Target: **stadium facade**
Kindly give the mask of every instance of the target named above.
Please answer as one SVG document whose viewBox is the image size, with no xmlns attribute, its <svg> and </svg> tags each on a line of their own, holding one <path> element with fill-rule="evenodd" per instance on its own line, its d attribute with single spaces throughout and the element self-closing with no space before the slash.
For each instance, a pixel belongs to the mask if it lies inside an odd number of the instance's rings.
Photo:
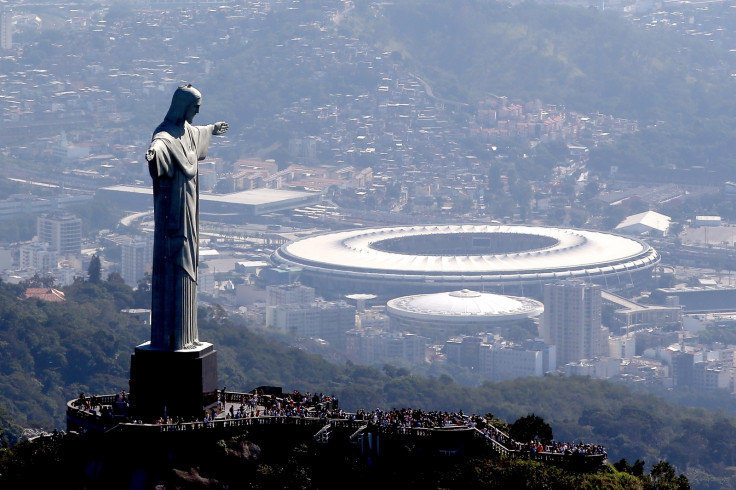
<svg viewBox="0 0 736 490">
<path fill-rule="evenodd" d="M 660 253 L 643 241 L 606 232 L 540 226 L 474 225 L 423 225 L 358 229 L 320 234 L 293 241 L 280 247 L 272 256 L 273 264 L 301 268 L 301 283 L 313 286 L 325 297 L 355 293 L 371 293 L 383 298 L 392 298 L 402 295 L 467 289 L 540 298 L 543 285 L 557 280 L 578 279 L 594 282 L 609 290 L 620 290 L 632 285 L 640 285 L 651 279 L 651 271 L 660 261 Z"/>
</svg>

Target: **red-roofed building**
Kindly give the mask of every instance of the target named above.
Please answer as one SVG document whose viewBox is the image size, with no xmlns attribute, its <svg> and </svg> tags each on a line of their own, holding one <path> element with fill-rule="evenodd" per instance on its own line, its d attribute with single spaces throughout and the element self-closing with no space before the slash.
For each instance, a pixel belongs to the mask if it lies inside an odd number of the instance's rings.
<svg viewBox="0 0 736 490">
<path fill-rule="evenodd" d="M 35 298 L 50 302 L 65 302 L 65 296 L 63 292 L 53 288 L 27 288 L 25 292 L 25 298 Z"/>
</svg>

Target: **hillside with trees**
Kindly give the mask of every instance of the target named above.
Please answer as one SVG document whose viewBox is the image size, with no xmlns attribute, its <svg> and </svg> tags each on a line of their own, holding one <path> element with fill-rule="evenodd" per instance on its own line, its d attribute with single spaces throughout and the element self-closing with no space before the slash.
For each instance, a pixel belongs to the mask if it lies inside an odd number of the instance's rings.
<svg viewBox="0 0 736 490">
<path fill-rule="evenodd" d="M 425 0 L 377 4 L 358 3 L 348 25 L 351 32 L 398 55 L 404 65 L 430 83 L 436 96 L 472 105 L 490 93 L 524 101 L 539 99 L 550 104 L 561 104 L 572 110 L 589 114 L 601 113 L 638 120 L 642 130 L 613 145 L 591 151 L 590 168 L 604 173 L 614 164 L 623 172 L 647 173 L 646 177 L 662 176 L 661 170 L 701 165 L 727 179 L 736 177 L 736 172 L 730 162 L 729 142 L 734 139 L 736 94 L 730 73 L 736 71 L 735 60 L 725 42 L 710 42 L 704 37 L 684 36 L 676 32 L 646 30 L 633 24 L 617 13 L 595 9 L 528 2 L 513 4 L 482 0 L 464 2 L 462 6 Z M 735 22 L 725 4 L 713 6 L 725 26 Z"/>
<path fill-rule="evenodd" d="M 368 63 L 344 62 L 350 50 L 364 43 L 398 72 L 411 72 L 427 82 L 435 97 L 449 102 L 447 116 L 461 123 L 475 117 L 475 105 L 490 94 L 524 102 L 534 101 L 561 106 L 583 114 L 599 114 L 638 121 L 638 131 L 612 143 L 590 149 L 589 169 L 604 174 L 614 165 L 624 174 L 635 173 L 638 179 L 677 180 L 671 171 L 696 168 L 696 177 L 710 181 L 736 178 L 736 171 L 730 161 L 729 142 L 736 138 L 736 91 L 731 73 L 736 72 L 736 59 L 730 37 L 714 42 L 712 37 L 683 35 L 680 31 L 646 28 L 614 12 L 588 8 L 528 2 L 514 4 L 485 0 L 471 0 L 459 6 L 452 3 L 417 0 L 387 3 L 357 1 L 335 23 L 325 19 L 346 7 L 340 2 L 327 5 L 305 0 L 294 10 L 274 10 L 263 21 L 256 34 L 218 54 L 215 69 L 199 83 L 207 98 L 207 110 L 222 116 L 240 130 L 238 150 L 282 161 L 288 158 L 288 139 L 321 134 L 329 130 L 313 118 L 294 109 L 305 99 L 316 105 L 335 105 L 346 94 L 373 93 L 385 73 L 369 68 Z M 712 16 L 722 16 L 723 32 L 736 27 L 736 18 L 727 4 L 709 6 Z M 319 44 L 326 39 L 336 53 L 308 60 L 301 45 Z M 238 83 L 223 90 L 222 80 Z M 318 30 L 309 27 L 315 23 L 326 26 Z M 145 120 L 145 128 L 156 122 Z"/>
<path fill-rule="evenodd" d="M 282 386 L 287 391 L 296 390 L 328 393 L 337 397 L 345 411 L 375 407 L 420 407 L 424 409 L 483 414 L 511 422 L 532 413 L 540 417 L 551 426 L 555 440 L 594 442 L 606 446 L 610 460 L 645 461 L 650 465 L 664 459 L 696 481 L 732 482 L 729 469 L 736 451 L 736 417 L 726 413 L 674 405 L 657 396 L 634 392 L 630 388 L 599 380 L 561 377 L 527 378 L 500 383 L 485 383 L 478 387 L 461 386 L 449 376 L 423 377 L 386 365 L 383 370 L 352 364 L 338 365 L 260 335 L 231 318 L 219 307 L 200 308 L 200 337 L 213 343 L 218 350 L 219 382 L 230 390 L 247 391 L 262 385 Z M 119 313 L 122 308 L 136 307 L 136 293 L 123 283 L 108 280 L 96 284 L 82 281 L 66 289 L 66 303 L 46 303 L 33 299 L 23 299 L 23 287 L 0 283 L 0 343 L 4 348 L 0 364 L 0 406 L 3 411 L 0 439 L 11 446 L 20 439 L 20 428 L 63 429 L 66 401 L 84 392 L 90 394 L 113 393 L 127 388 L 131 351 L 149 336 L 148 328 Z"/>
<path fill-rule="evenodd" d="M 563 104 L 570 109 L 586 113 L 598 112 L 640 120 L 645 124 L 682 117 L 715 117 L 732 114 L 736 98 L 727 92 L 730 85 L 726 70 L 715 71 L 714 67 L 734 61 L 727 53 L 727 47 L 714 46 L 697 38 L 685 38 L 674 33 L 640 29 L 615 12 L 534 2 L 508 3 L 483 0 L 464 2 L 462 6 L 423 0 L 377 5 L 357 2 L 357 13 L 351 16 L 351 28 L 362 37 L 399 54 L 401 61 L 429 82 L 437 96 L 470 103 L 490 93 L 525 100 L 543 99 L 546 103 Z"/>
<path fill-rule="evenodd" d="M 75 488 L 100 489 L 147 488 L 195 489 L 219 488 L 240 489 L 373 489 L 378 487 L 399 488 L 464 490 L 473 489 L 531 489 L 564 490 L 573 489 L 648 490 L 687 490 L 691 488 L 688 479 L 667 462 L 656 462 L 647 472 L 643 461 L 630 462 L 623 460 L 592 470 L 559 467 L 530 460 L 502 458 L 489 454 L 478 454 L 473 457 L 432 456 L 409 446 L 399 447 L 391 457 L 381 457 L 369 460 L 342 446 L 336 448 L 324 447 L 295 438 L 289 432 L 281 432 L 276 439 L 252 433 L 235 438 L 201 440 L 188 444 L 130 444 L 110 444 L 104 437 L 68 435 L 21 443 L 6 451 L 0 451 L 0 483 L 10 488 L 47 488 L 56 486 L 61 482 L 74 482 Z"/>
</svg>

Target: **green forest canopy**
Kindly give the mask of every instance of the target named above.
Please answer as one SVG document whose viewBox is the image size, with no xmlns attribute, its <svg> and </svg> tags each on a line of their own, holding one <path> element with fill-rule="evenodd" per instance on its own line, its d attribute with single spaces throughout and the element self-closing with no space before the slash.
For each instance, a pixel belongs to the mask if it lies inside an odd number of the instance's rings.
<svg viewBox="0 0 736 490">
<path fill-rule="evenodd" d="M 219 382 L 230 390 L 249 390 L 261 385 L 277 385 L 285 389 L 335 394 L 346 411 L 375 407 L 408 407 L 493 415 L 508 422 L 533 413 L 551 425 L 556 440 L 581 440 L 605 445 L 612 460 L 668 460 L 681 471 L 693 468 L 724 478 L 736 448 L 736 418 L 729 414 L 679 406 L 652 395 L 632 392 L 629 388 L 609 382 L 579 377 L 524 378 L 502 383 L 487 382 L 478 387 L 460 386 L 450 376 L 424 377 L 388 367 L 384 370 L 349 363 L 342 366 L 266 338 L 231 320 L 219 306 L 200 310 L 200 337 L 213 343 L 218 351 Z M 131 350 L 150 336 L 147 328 L 119 311 L 137 305 L 136 293 L 123 283 L 104 281 L 98 284 L 79 282 L 65 289 L 66 303 L 46 303 L 33 299 L 22 299 L 23 287 L 0 283 L 0 344 L 4 351 L 0 361 L 0 405 L 6 412 L 3 436 L 12 442 L 9 432 L 12 427 L 64 428 L 65 402 L 82 392 L 104 394 L 127 388 Z"/>
</svg>

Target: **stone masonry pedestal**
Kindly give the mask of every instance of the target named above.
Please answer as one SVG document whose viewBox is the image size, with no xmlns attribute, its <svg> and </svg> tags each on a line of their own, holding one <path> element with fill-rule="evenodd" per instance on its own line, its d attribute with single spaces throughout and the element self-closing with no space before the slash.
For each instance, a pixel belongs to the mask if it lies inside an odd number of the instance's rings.
<svg viewBox="0 0 736 490">
<path fill-rule="evenodd" d="M 217 353 L 212 344 L 204 343 L 194 349 L 171 351 L 151 348 L 149 341 L 136 347 L 131 357 L 130 380 L 130 413 L 136 419 L 141 419 L 145 422 L 150 422 L 164 416 L 168 416 L 175 420 L 179 416 L 185 421 L 196 419 L 202 420 L 205 408 L 215 405 L 217 398 Z"/>
</svg>

